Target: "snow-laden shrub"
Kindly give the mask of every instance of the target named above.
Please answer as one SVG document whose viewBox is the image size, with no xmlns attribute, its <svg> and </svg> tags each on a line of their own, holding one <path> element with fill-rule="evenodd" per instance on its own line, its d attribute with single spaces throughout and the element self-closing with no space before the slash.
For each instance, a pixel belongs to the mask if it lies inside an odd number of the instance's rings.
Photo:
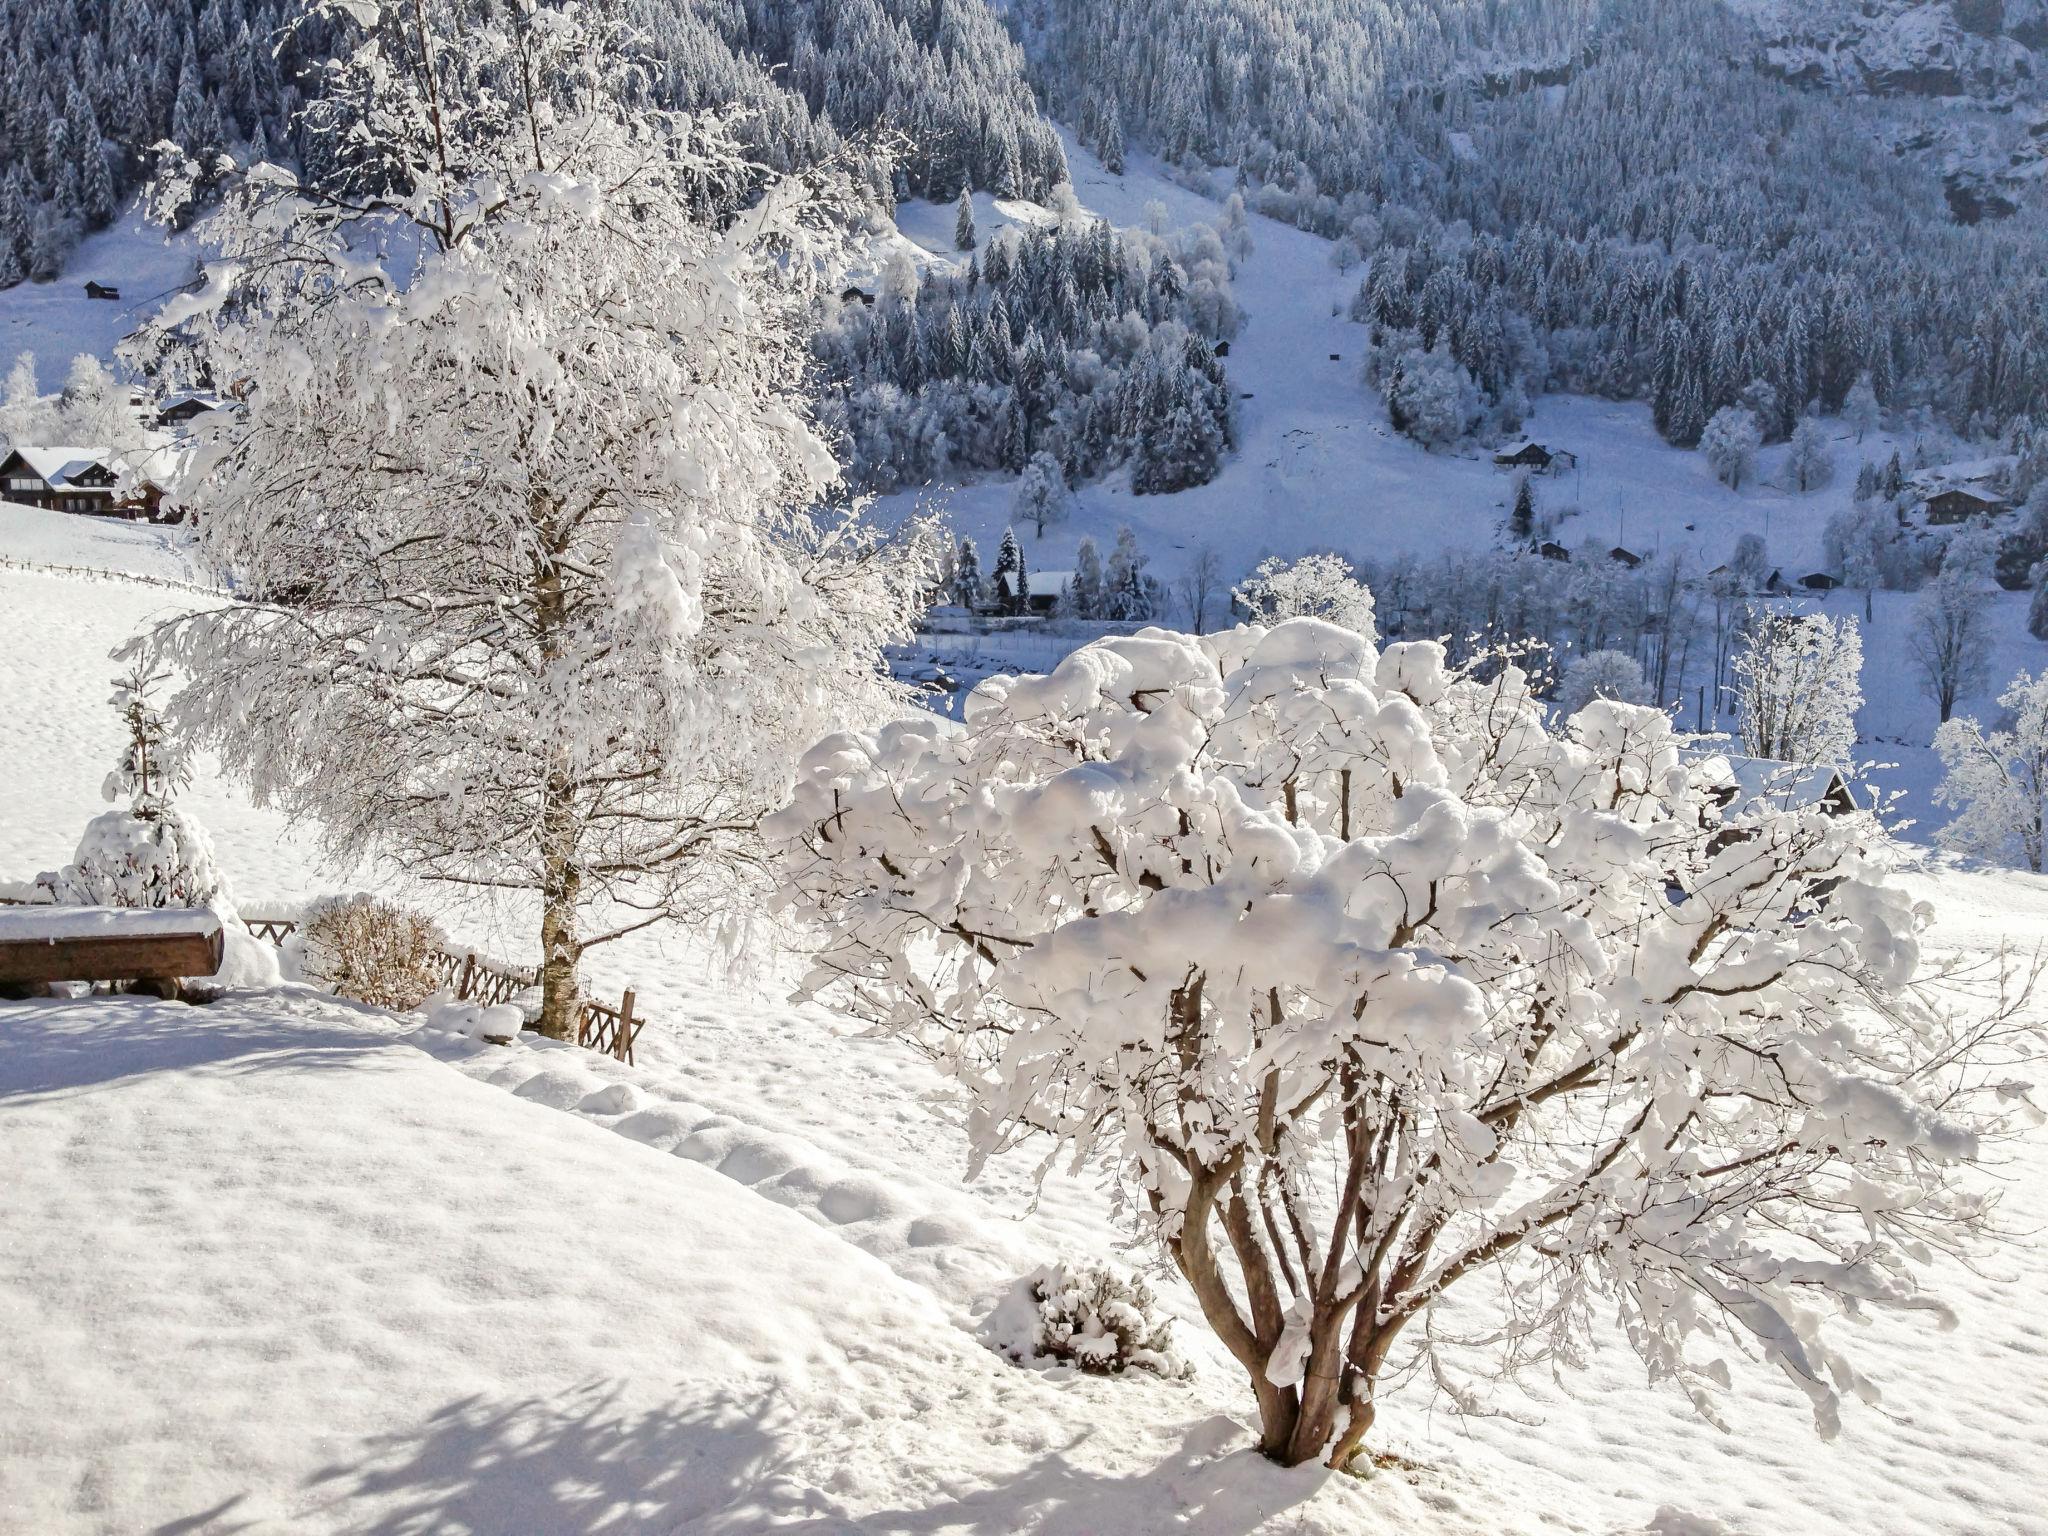
<svg viewBox="0 0 2048 1536">
<path fill-rule="evenodd" d="M 427 1027 L 493 1043 L 503 1043 L 518 1039 L 525 1025 L 525 1013 L 518 1005 L 510 1003 L 487 1005 L 457 999 L 444 988 L 426 999 L 423 1006 Z"/>
<path fill-rule="evenodd" d="M 37 879 L 38 899 L 58 904 L 146 908 L 180 908 L 216 905 L 226 896 L 226 884 L 220 873 L 208 834 L 195 817 L 177 807 L 166 807 L 148 818 L 131 811 L 108 811 L 90 820 L 70 864 Z"/>
<path fill-rule="evenodd" d="M 1042 1166 L 1090 1162 L 1142 1196 L 1126 1208 L 1182 1276 L 1257 1400 L 1262 1451 L 1290 1465 L 1327 1453 L 1341 1467 L 1367 1442 L 1387 1383 L 1420 1377 L 1476 1408 L 1484 1379 L 1581 1346 L 1585 1318 L 1617 1315 L 1651 1367 L 1715 1421 L 1736 1389 L 1725 1362 L 1731 1334 L 1808 1394 L 1821 1433 L 1838 1429 L 1842 1400 L 1871 1393 L 1828 1318 L 1935 1305 L 1933 1260 L 1973 1249 L 1988 1215 L 1967 1169 L 1988 1138 L 2020 1134 L 2028 1108 L 2003 1096 L 2033 1044 L 2025 1014 L 1967 1015 L 1916 985 L 1923 908 L 1889 880 L 1881 842 L 1865 818 L 1743 793 L 1726 759 L 1693 755 L 1662 711 L 1601 700 L 1558 722 L 1517 666 L 1455 669 L 1438 643 L 1374 644 L 1355 631 L 1299 619 L 1192 638 L 1159 630 L 1095 641 L 1042 677 L 990 678 L 966 701 L 962 725 L 919 718 L 825 740 L 804 761 L 793 803 L 766 828 L 789 904 L 819 927 L 822 942 L 808 986 L 924 1051 L 960 1088 L 975 1163 L 1036 1146 Z M 1473 1298 L 1448 1331 L 1431 1322 L 1451 1293 Z"/>
<path fill-rule="evenodd" d="M 114 768 L 102 784 L 102 797 L 109 802 L 128 801 L 128 809 L 105 812 L 89 821 L 70 865 L 38 876 L 34 899 L 55 904 L 145 908 L 222 907 L 228 903 L 228 891 L 205 828 L 175 798 L 190 778 L 186 761 L 169 740 L 163 719 L 148 697 L 162 677 L 138 665 L 120 679 L 110 700 L 129 734 Z"/>
<path fill-rule="evenodd" d="M 1135 1368 L 1169 1378 L 1186 1377 L 1190 1368 L 1173 1347 L 1171 1319 L 1159 1313 L 1157 1297 L 1143 1277 L 1098 1261 L 1050 1265 L 1032 1277 L 1029 1289 L 1038 1309 L 1033 1354 L 1070 1363 L 1084 1372 L 1116 1375 Z"/>
<path fill-rule="evenodd" d="M 301 922 L 299 964 L 303 979 L 345 997 L 399 1012 L 416 1008 L 442 985 L 432 965 L 433 952 L 446 947 L 445 936 L 431 918 L 369 894 L 323 898 L 308 908 Z"/>
</svg>

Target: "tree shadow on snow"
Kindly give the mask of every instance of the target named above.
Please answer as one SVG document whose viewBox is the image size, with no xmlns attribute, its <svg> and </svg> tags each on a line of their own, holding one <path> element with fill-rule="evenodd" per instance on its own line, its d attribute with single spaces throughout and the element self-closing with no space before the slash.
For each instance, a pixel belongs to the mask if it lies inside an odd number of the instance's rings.
<svg viewBox="0 0 2048 1536">
<path fill-rule="evenodd" d="M 772 1528 L 819 1536 L 1025 1530 L 1067 1536 L 1198 1530 L 1206 1536 L 1241 1536 L 1314 1496 L 1327 1475 L 1313 1470 L 1285 1474 L 1242 1449 L 1243 1432 L 1224 1419 L 1193 1425 L 1176 1451 L 1151 1469 L 1120 1476 L 1076 1465 L 1068 1457 L 1080 1440 L 1039 1457 L 996 1485 L 950 1492 L 944 1467 L 906 1466 L 902 1484 L 933 1489 L 928 1499 L 856 1515 L 829 1491 L 839 1470 L 827 1449 L 806 1439 L 803 1413 L 772 1389 L 752 1396 L 728 1392 L 657 1410 L 627 1405 L 620 1386 L 596 1384 L 563 1397 L 500 1402 L 468 1397 L 444 1407 L 424 1427 L 379 1438 L 357 1464 L 326 1467 L 312 1482 L 326 1511 L 365 1536 L 411 1536 L 427 1532 L 618 1533 L 652 1531 L 728 1536 Z"/>
<path fill-rule="evenodd" d="M 49 1099 L 153 1074 L 227 1065 L 230 1070 L 348 1066 L 378 1043 L 375 1037 L 328 1020 L 280 1019 L 274 1000 L 263 1015 L 240 1014 L 232 1001 L 200 1008 L 132 995 L 24 1002 L 0 1002 L 0 1103 Z"/>
</svg>

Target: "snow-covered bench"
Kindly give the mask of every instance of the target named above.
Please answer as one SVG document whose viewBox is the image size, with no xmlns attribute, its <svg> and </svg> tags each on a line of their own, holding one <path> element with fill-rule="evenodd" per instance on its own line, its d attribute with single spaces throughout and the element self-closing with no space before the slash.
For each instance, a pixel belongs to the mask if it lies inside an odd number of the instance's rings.
<svg viewBox="0 0 2048 1536">
<path fill-rule="evenodd" d="M 0 906 L 0 997 L 44 995 L 49 984 L 59 982 L 121 982 L 134 984 L 167 998 L 176 996 L 183 978 L 214 976 L 222 967 L 225 938 L 220 918 L 210 910 L 35 906 Z"/>
</svg>

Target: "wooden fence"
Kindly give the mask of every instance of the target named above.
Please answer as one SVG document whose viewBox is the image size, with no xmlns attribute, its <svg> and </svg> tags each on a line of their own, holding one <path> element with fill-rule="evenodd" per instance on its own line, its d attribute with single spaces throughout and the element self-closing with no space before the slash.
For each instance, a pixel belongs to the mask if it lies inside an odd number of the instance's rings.
<svg viewBox="0 0 2048 1536">
<path fill-rule="evenodd" d="M 505 1003 L 539 983 L 538 972 L 499 965 L 479 958 L 473 950 L 459 955 L 437 949 L 431 953 L 430 966 L 459 999 L 489 1006 Z M 629 988 L 616 1008 L 588 998 L 581 1000 L 578 1021 L 577 1045 L 605 1053 L 627 1064 L 635 1064 L 634 1045 L 645 1021 L 634 1013 L 635 993 Z M 255 936 L 279 946 L 300 927 L 296 920 L 279 918 L 244 918 L 244 926 Z"/>
</svg>

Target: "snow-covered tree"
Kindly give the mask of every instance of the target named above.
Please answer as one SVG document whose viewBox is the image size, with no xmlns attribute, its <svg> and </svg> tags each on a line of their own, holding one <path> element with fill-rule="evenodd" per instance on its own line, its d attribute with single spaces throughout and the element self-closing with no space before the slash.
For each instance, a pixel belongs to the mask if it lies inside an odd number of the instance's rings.
<svg viewBox="0 0 2048 1536">
<path fill-rule="evenodd" d="M 1206 633 L 1209 627 L 1210 610 L 1217 602 L 1223 587 L 1223 568 L 1221 558 L 1211 546 L 1203 545 L 1195 551 L 1179 584 L 1182 604 L 1194 633 L 1198 635 Z"/>
<path fill-rule="evenodd" d="M 1785 488 L 1804 493 L 1822 488 L 1832 480 L 1834 465 L 1826 429 L 1815 417 L 1801 417 L 1791 437 L 1784 467 Z"/>
<path fill-rule="evenodd" d="M 1067 617 L 1090 619 L 1102 617 L 1105 598 L 1105 572 L 1098 546 L 1092 537 L 1084 536 L 1077 543 L 1074 571 L 1065 595 Z"/>
<path fill-rule="evenodd" d="M 1401 357 L 1387 383 L 1386 396 L 1390 419 L 1395 428 L 1427 447 L 1449 446 L 1467 434 L 1476 422 L 1480 409 L 1471 375 L 1444 345 L 1431 351 L 1414 348 Z"/>
<path fill-rule="evenodd" d="M 809 318 L 834 278 L 854 197 L 834 175 L 764 179 L 719 114 L 670 115 L 630 98 L 626 35 L 569 10 L 420 0 L 356 36 L 331 91 L 372 127 L 350 197 L 328 197 L 268 164 L 231 179 L 203 237 L 219 253 L 199 291 L 166 307 L 149 345 L 191 350 L 206 376 L 249 381 L 246 409 L 210 424 L 180 499 L 197 511 L 206 549 L 252 597 L 160 627 L 153 646 L 190 673 L 170 716 L 268 801 L 312 817 L 343 859 L 375 855 L 464 892 L 525 894 L 537 913 L 545 1032 L 572 1032 L 583 956 L 592 946 L 673 915 L 698 916 L 748 874 L 759 817 L 782 797 L 801 742 L 895 705 L 878 650 L 907 629 L 935 565 L 922 534 L 887 550 L 856 513 L 823 511 L 837 467 L 804 410 Z M 160 202 L 189 202 L 188 164 L 157 188 Z"/>
<path fill-rule="evenodd" d="M 1881 410 L 1870 375 L 1867 371 L 1859 375 L 1844 401 L 1843 416 L 1856 433 L 1856 440 L 1860 445 L 1869 433 L 1877 428 L 1881 419 Z"/>
<path fill-rule="evenodd" d="M 1256 622 L 1275 622 L 1298 617 L 1318 618 L 1354 631 L 1370 643 L 1377 640 L 1373 594 L 1356 578 L 1348 561 L 1332 552 L 1304 556 L 1291 562 L 1269 557 L 1233 592 L 1234 601 Z"/>
<path fill-rule="evenodd" d="M 1049 453 L 1040 452 L 1033 455 L 1026 465 L 1012 504 L 1012 516 L 1019 523 L 1030 522 L 1037 537 L 1042 539 L 1047 525 L 1061 521 L 1067 513 L 1069 494 L 1064 474 L 1057 460 Z"/>
<path fill-rule="evenodd" d="M 33 352 L 24 351 L 18 354 L 6 377 L 4 390 L 0 390 L 0 443 L 10 447 L 18 443 L 44 441 L 51 421 L 48 407 L 40 392 Z"/>
<path fill-rule="evenodd" d="M 1707 423 L 1698 445 L 1718 478 L 1732 489 L 1740 489 L 1754 473 L 1757 454 L 1762 444 L 1762 434 L 1755 414 L 1741 406 L 1727 406 L 1716 412 Z"/>
<path fill-rule="evenodd" d="M 1628 653 L 1612 649 L 1600 649 L 1577 656 L 1567 666 L 1558 691 L 1558 707 L 1561 714 L 1571 717 L 1596 700 L 1607 700 L 1631 704 L 1642 704 L 1648 701 L 1648 688 L 1641 663 Z"/>
<path fill-rule="evenodd" d="M 1925 589 L 1913 608 L 1906 639 L 1925 693 L 1937 706 L 1940 723 L 1949 722 L 1958 698 L 1983 686 L 1988 679 L 1991 647 L 1989 616 L 1976 571 L 1946 569 Z"/>
<path fill-rule="evenodd" d="M 970 252 L 976 248 L 978 241 L 970 189 L 963 187 L 957 203 L 954 240 L 956 249 L 963 252 Z"/>
<path fill-rule="evenodd" d="M 1988 731 L 1973 717 L 1952 718 L 1939 728 L 1933 742 L 1946 771 L 1935 793 L 1937 803 L 1961 812 L 1939 835 L 1946 846 L 1991 859 L 2018 863 L 2038 874 L 2048 853 L 2048 736 L 2048 671 L 2036 676 L 2021 671 L 1998 700 L 2005 719 Z"/>
<path fill-rule="evenodd" d="M 961 538 L 956 557 L 952 601 L 959 606 L 972 609 L 986 602 L 986 591 L 981 572 L 978 553 L 972 538 Z"/>
<path fill-rule="evenodd" d="M 1742 749 L 1752 757 L 1793 763 L 1846 764 L 1857 739 L 1855 716 L 1861 705 L 1862 636 L 1853 620 L 1759 610 L 1752 614 L 1747 645 L 1733 663 Z"/>
<path fill-rule="evenodd" d="M 59 904 L 147 908 L 184 908 L 225 905 L 229 895 L 206 829 L 178 800 L 190 777 L 188 761 L 171 737 L 152 697 L 167 678 L 136 660 L 121 677 L 111 700 L 127 734 L 115 766 L 102 785 L 102 797 L 111 804 L 126 800 L 126 808 L 104 812 L 89 823 L 70 864 L 36 881 L 39 898 Z"/>
<path fill-rule="evenodd" d="M 1652 1369 L 1712 1417 L 1732 1386 L 1722 1354 L 1730 1330 L 1807 1394 L 1822 1433 L 1836 1430 L 1841 1400 L 1873 1391 L 1825 1319 L 1938 1305 L 1920 1278 L 1933 1255 L 1967 1246 L 1986 1209 L 1959 1167 L 2007 1123 L 1993 1074 L 1947 1070 L 2010 1023 L 1961 1020 L 1917 994 L 1916 903 L 1888 882 L 1859 820 L 1732 795 L 1723 760 L 1690 761 L 1662 713 L 1602 701 L 1555 730 L 1518 669 L 1460 675 L 1432 642 L 1375 647 L 1355 631 L 1299 620 L 1196 639 L 1157 632 L 1096 641 L 1044 677 L 990 679 L 966 701 L 965 728 L 919 719 L 821 742 L 773 830 L 790 904 L 822 934 L 808 987 L 910 1041 L 955 1079 L 976 1163 L 1034 1146 L 1041 1167 L 1078 1161 L 1114 1168 L 1130 1217 L 1178 1269 L 1257 1398 L 1260 1448 L 1280 1462 L 1349 1461 L 1370 1434 L 1384 1383 L 1420 1374 L 1474 1407 L 1473 1375 L 1572 1355 L 1589 1316 L 1616 1314 Z"/>
<path fill-rule="evenodd" d="M 1144 622 L 1157 616 L 1157 584 L 1143 574 L 1149 558 L 1139 547 L 1134 533 L 1127 525 L 1119 528 L 1105 569 L 1103 585 L 1103 617 L 1120 622 Z"/>
</svg>

